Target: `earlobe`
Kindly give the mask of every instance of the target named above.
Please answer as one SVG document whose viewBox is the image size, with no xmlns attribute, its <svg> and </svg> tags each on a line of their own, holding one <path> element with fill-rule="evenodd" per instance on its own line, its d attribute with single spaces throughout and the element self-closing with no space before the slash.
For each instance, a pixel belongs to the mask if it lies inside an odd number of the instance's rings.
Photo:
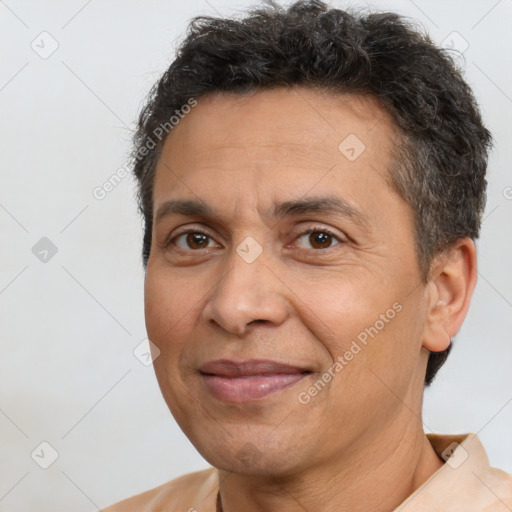
<svg viewBox="0 0 512 512">
<path fill-rule="evenodd" d="M 428 295 L 426 325 L 423 342 L 423 347 L 432 352 L 439 352 L 448 348 L 452 339 L 459 330 L 466 316 L 476 282 L 477 273 L 476 268 L 476 250 L 474 242 L 469 238 L 464 238 L 459 240 L 448 250 L 436 258 L 427 288 Z"/>
<path fill-rule="evenodd" d="M 427 321 L 427 326 L 423 342 L 423 347 L 432 352 L 440 352 L 446 350 L 450 344 L 451 338 L 448 327 L 448 320 L 449 312 L 447 303 L 443 301 L 438 301 L 434 307 L 429 310 Z"/>
</svg>

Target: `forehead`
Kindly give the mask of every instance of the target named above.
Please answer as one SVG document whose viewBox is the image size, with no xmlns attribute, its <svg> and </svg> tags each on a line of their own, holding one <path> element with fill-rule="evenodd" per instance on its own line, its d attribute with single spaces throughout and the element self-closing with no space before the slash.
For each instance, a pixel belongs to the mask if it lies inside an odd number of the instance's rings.
<svg viewBox="0 0 512 512">
<path fill-rule="evenodd" d="M 393 137 L 396 131 L 392 118 L 374 97 L 350 94 L 335 94 L 304 87 L 278 88 L 248 94 L 218 93 L 199 98 L 197 105 L 174 128 L 165 142 L 157 167 L 154 186 L 154 203 L 168 198 L 169 193 L 190 196 L 207 181 L 216 185 L 220 194 L 224 184 L 234 192 L 250 184 L 255 189 L 276 191 L 285 186 L 303 192 L 306 187 L 327 173 L 331 174 L 330 179 L 341 178 L 346 182 L 357 181 L 362 185 L 375 174 L 387 182 L 389 166 L 392 158 Z"/>
</svg>

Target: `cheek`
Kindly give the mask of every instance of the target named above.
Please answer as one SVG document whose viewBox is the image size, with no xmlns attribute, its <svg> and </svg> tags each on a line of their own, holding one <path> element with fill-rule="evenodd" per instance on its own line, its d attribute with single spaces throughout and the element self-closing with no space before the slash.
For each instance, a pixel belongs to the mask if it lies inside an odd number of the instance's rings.
<svg viewBox="0 0 512 512">
<path fill-rule="evenodd" d="M 152 268 L 148 265 L 145 282 L 145 318 L 148 337 L 159 349 L 160 353 L 153 363 L 155 374 L 163 396 L 171 412 L 179 423 L 187 416 L 188 391 L 183 383 L 184 377 L 181 364 L 190 348 L 187 342 L 190 338 L 190 334 L 197 323 L 194 319 L 199 298 L 192 292 L 196 287 L 184 286 L 180 283 L 180 279 L 164 271 L 157 271 L 155 264 Z"/>
<path fill-rule="evenodd" d="M 350 346 L 353 341 L 359 339 L 362 343 L 369 335 L 366 330 L 378 322 L 379 332 L 383 329 L 380 319 L 380 315 L 391 309 L 389 316 L 395 315 L 395 310 L 391 310 L 394 300 L 388 289 L 385 295 L 376 283 L 365 283 L 359 278 L 351 277 L 347 275 L 336 277 L 329 271 L 329 275 L 317 277 L 314 282 L 294 279 L 293 289 L 296 300 L 295 309 L 300 312 L 302 321 L 325 346 L 333 358 L 343 354 Z"/>
<path fill-rule="evenodd" d="M 149 339 L 156 344 L 164 356 L 169 352 L 176 354 L 180 353 L 176 349 L 182 342 L 191 328 L 196 306 L 199 298 L 194 291 L 197 287 L 191 286 L 181 286 L 180 280 L 164 273 L 155 271 L 148 266 L 145 283 L 145 311 L 146 327 Z"/>
<path fill-rule="evenodd" d="M 313 287 L 311 282 L 295 280 L 293 289 L 297 298 L 295 308 L 299 312 L 301 321 L 325 349 L 329 356 L 324 361 L 326 365 L 331 365 L 342 358 L 343 370 L 339 373 L 343 375 L 344 386 L 367 387 L 369 378 L 372 382 L 376 379 L 372 372 L 389 382 L 396 382 L 399 387 L 414 370 L 421 345 L 421 339 L 418 303 L 413 296 L 405 297 L 398 287 L 380 286 L 378 280 L 367 281 L 347 278 L 333 280 L 332 273 L 327 280 L 317 279 Z"/>
<path fill-rule="evenodd" d="M 378 400 L 395 402 L 396 396 L 405 397 L 417 371 L 421 349 L 423 320 L 421 310 L 421 303 L 413 296 L 404 296 L 397 292 L 394 297 L 389 297 L 383 301 L 365 317 L 354 338 L 362 349 L 360 354 L 356 356 L 361 363 L 356 369 L 357 361 L 354 365 L 355 374 L 354 381 L 361 387 L 366 386 Z"/>
</svg>

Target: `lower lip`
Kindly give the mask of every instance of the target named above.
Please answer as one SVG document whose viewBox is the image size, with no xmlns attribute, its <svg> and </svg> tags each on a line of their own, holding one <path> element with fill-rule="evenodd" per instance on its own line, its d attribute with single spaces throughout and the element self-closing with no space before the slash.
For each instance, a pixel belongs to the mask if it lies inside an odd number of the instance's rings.
<svg viewBox="0 0 512 512">
<path fill-rule="evenodd" d="M 291 386 L 304 378 L 309 374 L 301 373 L 299 374 L 277 374 L 262 376 L 258 376 L 230 378 L 212 375 L 202 375 L 204 381 L 209 390 L 214 396 L 220 400 L 239 403 L 261 399 L 273 393 Z"/>
</svg>

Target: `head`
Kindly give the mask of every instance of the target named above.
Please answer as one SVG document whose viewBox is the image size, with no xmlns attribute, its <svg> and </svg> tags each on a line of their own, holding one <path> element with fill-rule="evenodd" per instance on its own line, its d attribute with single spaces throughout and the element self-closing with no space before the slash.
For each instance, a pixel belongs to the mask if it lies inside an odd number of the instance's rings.
<svg viewBox="0 0 512 512">
<path fill-rule="evenodd" d="M 248 438 L 280 450 L 303 445 L 287 463 L 290 471 L 307 460 L 329 456 L 309 437 L 313 432 L 344 433 L 338 447 L 347 448 L 356 437 L 404 416 L 403 402 L 419 407 L 424 383 L 429 385 L 450 351 L 451 341 L 465 317 L 475 282 L 475 247 L 485 202 L 487 152 L 492 139 L 482 123 L 473 95 L 449 56 L 396 14 L 352 14 L 314 1 L 296 3 L 286 9 L 271 3 L 241 19 L 195 18 L 174 62 L 156 84 L 141 115 L 135 139 L 134 162 L 145 229 L 143 255 L 146 272 L 146 320 L 149 337 L 162 353 L 154 362 L 159 384 L 174 416 L 201 453 L 214 464 L 232 468 L 233 456 L 222 452 L 229 445 L 239 454 Z M 209 360 L 274 359 L 308 371 L 300 382 L 265 399 L 242 404 L 210 398 L 198 370 Z M 277 418 L 287 417 L 276 434 Z"/>
</svg>

